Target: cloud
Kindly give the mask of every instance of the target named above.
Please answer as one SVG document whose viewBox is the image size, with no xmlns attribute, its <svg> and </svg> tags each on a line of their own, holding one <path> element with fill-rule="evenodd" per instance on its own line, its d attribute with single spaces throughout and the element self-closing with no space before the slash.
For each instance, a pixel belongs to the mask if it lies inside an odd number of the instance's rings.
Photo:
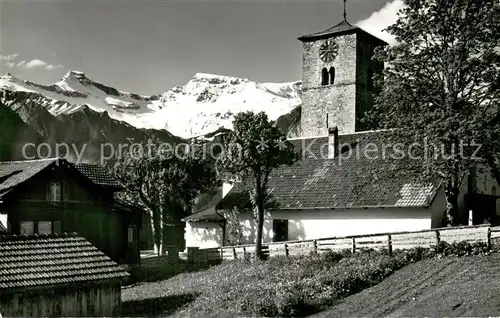
<svg viewBox="0 0 500 318">
<path fill-rule="evenodd" d="M 38 68 L 42 67 L 48 70 L 52 70 L 57 69 L 63 67 L 62 65 L 58 65 L 50 64 L 42 60 L 38 59 L 34 59 L 32 60 L 27 62 L 20 67 L 22 67 L 26 69 L 31 69 Z"/>
<path fill-rule="evenodd" d="M 12 53 L 14 54 L 6 55 L 0 55 L 0 60 L 8 61 L 15 60 L 19 55 L 19 53 Z"/>
<path fill-rule="evenodd" d="M 18 62 L 17 65 L 16 63 L 14 67 L 23 68 L 26 63 L 26 60 L 22 60 L 24 61 Z"/>
<path fill-rule="evenodd" d="M 25 67 L 29 69 L 32 68 L 42 67 L 46 65 L 47 65 L 47 63 L 39 59 L 33 59 L 25 64 Z"/>
<path fill-rule="evenodd" d="M 51 64 L 48 64 L 44 67 L 48 70 L 53 70 L 58 69 L 63 67 L 63 65 L 59 64 L 55 65 Z"/>
<path fill-rule="evenodd" d="M 393 24 L 397 21 L 398 16 L 397 15 L 399 11 L 405 7 L 404 0 L 393 0 L 395 1 L 388 2 L 383 8 L 378 11 L 374 12 L 371 16 L 364 20 L 358 22 L 356 25 L 370 33 L 384 40 L 390 44 L 395 44 L 396 42 L 393 36 L 387 33 L 382 31 L 387 27 Z"/>
<path fill-rule="evenodd" d="M 33 59 L 29 61 L 25 60 L 24 60 L 17 62 L 6 62 L 4 65 L 10 68 L 18 68 L 27 70 L 39 68 L 43 68 L 47 70 L 53 70 L 58 69 L 63 67 L 62 65 L 58 64 L 57 65 L 48 63 L 40 59 Z M 15 59 L 20 54 L 15 54 L 9 55 L 10 59 L 6 59 L 4 56 L 3 60 L 5 60 L 10 61 Z"/>
</svg>

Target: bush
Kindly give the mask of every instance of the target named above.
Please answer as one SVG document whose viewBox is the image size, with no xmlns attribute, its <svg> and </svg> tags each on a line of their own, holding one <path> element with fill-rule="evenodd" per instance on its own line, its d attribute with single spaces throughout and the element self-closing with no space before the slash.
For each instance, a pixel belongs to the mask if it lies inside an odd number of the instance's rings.
<svg viewBox="0 0 500 318">
<path fill-rule="evenodd" d="M 488 243 L 482 242 L 478 242 L 470 243 L 465 241 L 450 243 L 452 244 L 442 241 L 440 241 L 437 246 L 433 247 L 434 253 L 443 256 L 462 256 L 477 255 L 487 253 L 491 250 L 490 249 L 487 244 Z"/>
</svg>

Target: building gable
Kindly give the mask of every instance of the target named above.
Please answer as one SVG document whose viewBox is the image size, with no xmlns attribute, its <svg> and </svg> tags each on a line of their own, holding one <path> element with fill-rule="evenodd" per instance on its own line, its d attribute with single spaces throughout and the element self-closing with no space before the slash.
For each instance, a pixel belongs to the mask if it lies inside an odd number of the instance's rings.
<svg viewBox="0 0 500 318">
<path fill-rule="evenodd" d="M 78 164 L 73 164 L 63 159 L 57 158 L 52 159 L 32 160 L 22 161 L 0 162 L 0 198 L 4 197 L 9 193 L 36 178 L 42 174 L 48 174 L 43 179 L 50 179 L 50 171 L 64 171 L 68 178 L 73 179 L 79 186 L 87 189 L 94 188 L 101 188 L 107 191 L 113 192 L 122 189 L 118 181 L 99 166 Z"/>
</svg>

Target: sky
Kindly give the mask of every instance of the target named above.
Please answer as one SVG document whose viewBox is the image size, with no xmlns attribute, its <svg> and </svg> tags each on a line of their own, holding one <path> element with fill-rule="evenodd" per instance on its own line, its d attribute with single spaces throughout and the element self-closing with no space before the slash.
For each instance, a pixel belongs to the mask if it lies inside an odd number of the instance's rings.
<svg viewBox="0 0 500 318">
<path fill-rule="evenodd" d="M 301 80 L 302 47 L 299 36 L 324 30 L 343 20 L 343 0 L 126 0 L 0 0 L 0 74 L 10 73 L 19 78 L 43 84 L 55 83 L 70 70 L 83 71 L 89 78 L 124 91 L 148 95 L 161 93 L 176 85 L 183 85 L 197 73 L 205 73 L 241 77 L 260 82 L 288 82 Z M 347 20 L 386 40 L 392 41 L 382 30 L 396 21 L 397 13 L 403 5 L 401 0 L 347 0 Z"/>
</svg>

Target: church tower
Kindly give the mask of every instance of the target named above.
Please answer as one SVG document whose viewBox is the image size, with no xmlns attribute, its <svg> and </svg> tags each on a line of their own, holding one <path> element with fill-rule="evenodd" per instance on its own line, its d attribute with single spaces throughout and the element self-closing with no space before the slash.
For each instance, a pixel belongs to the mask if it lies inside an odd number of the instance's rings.
<svg viewBox="0 0 500 318">
<path fill-rule="evenodd" d="M 324 31 L 297 38 L 303 42 L 302 100 L 301 129 L 303 137 L 323 136 L 327 134 L 329 127 L 337 126 L 340 134 L 346 134 L 366 130 L 361 120 L 365 112 L 373 106 L 373 74 L 383 71 L 383 65 L 372 61 L 372 57 L 375 47 L 388 44 L 384 41 L 347 22 L 344 10 L 344 20 L 338 24 Z"/>
</svg>

